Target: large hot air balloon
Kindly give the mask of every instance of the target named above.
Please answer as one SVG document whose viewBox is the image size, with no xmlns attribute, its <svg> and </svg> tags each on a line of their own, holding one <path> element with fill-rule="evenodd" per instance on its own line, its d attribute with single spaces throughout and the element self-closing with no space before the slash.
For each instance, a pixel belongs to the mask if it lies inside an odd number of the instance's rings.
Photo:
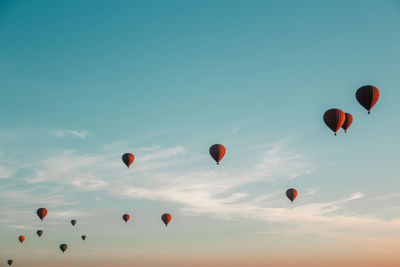
<svg viewBox="0 0 400 267">
<path fill-rule="evenodd" d="M 78 222 L 75 220 L 71 220 L 71 221 L 72 226 L 76 226 L 74 225 Z"/>
<path fill-rule="evenodd" d="M 60 249 L 63 253 L 67 250 L 68 246 L 67 244 L 61 244 L 60 247 Z"/>
<path fill-rule="evenodd" d="M 338 109 L 331 109 L 327 111 L 326 111 L 323 116 L 324 123 L 334 132 L 335 136 L 337 132 L 342 126 L 345 121 L 345 114 L 342 110 Z"/>
<path fill-rule="evenodd" d="M 342 127 L 344 130 L 346 134 L 348 128 L 349 128 L 353 121 L 353 116 L 349 113 L 345 113 L 345 121 L 342 126 Z"/>
<path fill-rule="evenodd" d="M 290 190 L 289 188 L 286 192 L 286 196 L 291 200 L 292 204 L 295 198 L 296 198 L 298 193 L 296 189 L 292 188 Z"/>
<path fill-rule="evenodd" d="M 18 241 L 19 240 L 21 244 L 25 241 L 25 236 L 22 235 L 18 237 Z"/>
<path fill-rule="evenodd" d="M 130 166 L 133 162 L 135 158 L 133 154 L 129 153 L 126 153 L 122 155 L 122 160 L 129 169 Z"/>
<path fill-rule="evenodd" d="M 165 225 L 167 226 L 171 220 L 172 218 L 172 216 L 170 214 L 166 213 L 162 215 L 161 218 Z"/>
<path fill-rule="evenodd" d="M 82 237 L 82 241 L 83 239 L 85 242 L 86 238 L 86 235 L 82 235 L 81 239 Z"/>
<path fill-rule="evenodd" d="M 47 214 L 47 209 L 45 208 L 40 208 L 37 210 L 37 214 L 41 220 L 42 222 L 44 218 L 45 218 Z"/>
<path fill-rule="evenodd" d="M 368 110 L 368 114 L 370 114 L 370 111 L 377 102 L 379 98 L 380 94 L 378 89 L 374 86 L 370 85 L 366 85 L 359 88 L 356 93 L 356 98 L 359 103 L 367 110 Z"/>
<path fill-rule="evenodd" d="M 211 156 L 217 163 L 218 166 L 219 164 L 219 163 L 222 159 L 224 156 L 226 152 L 226 150 L 224 146 L 220 144 L 215 144 L 210 147 L 209 152 Z"/>
<path fill-rule="evenodd" d="M 13 264 L 13 260 L 11 259 L 7 261 L 8 265 L 11 266 Z"/>
<path fill-rule="evenodd" d="M 124 214 L 122 217 L 125 222 L 128 223 L 126 222 L 130 219 L 130 215 L 128 214 Z"/>
<path fill-rule="evenodd" d="M 39 237 L 41 237 L 43 233 L 43 230 L 37 230 L 37 232 L 36 232 Z"/>
</svg>

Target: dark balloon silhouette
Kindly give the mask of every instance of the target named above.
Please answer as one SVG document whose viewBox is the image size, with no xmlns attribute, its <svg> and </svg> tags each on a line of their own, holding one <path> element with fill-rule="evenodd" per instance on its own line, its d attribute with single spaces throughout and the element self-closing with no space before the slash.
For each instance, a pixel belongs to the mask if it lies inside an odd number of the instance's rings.
<svg viewBox="0 0 400 267">
<path fill-rule="evenodd" d="M 126 222 L 130 219 L 130 215 L 128 214 L 124 214 L 122 217 L 125 222 L 128 223 Z"/>
<path fill-rule="evenodd" d="M 71 220 L 72 227 L 73 226 L 75 226 L 77 222 L 76 220 Z"/>
<path fill-rule="evenodd" d="M 210 147 L 209 152 L 212 158 L 216 161 L 217 165 L 219 165 L 219 163 L 222 159 L 224 156 L 226 152 L 226 150 L 224 146 L 219 144 L 215 144 Z"/>
<path fill-rule="evenodd" d="M 286 196 L 291 200 L 292 204 L 295 198 L 296 198 L 298 193 L 296 189 L 292 188 L 290 190 L 289 188 L 286 192 Z"/>
<path fill-rule="evenodd" d="M 122 155 L 122 160 L 129 169 L 130 166 L 133 162 L 135 158 L 133 154 L 129 153 L 126 153 Z"/>
<path fill-rule="evenodd" d="M 47 214 L 47 209 L 45 208 L 40 208 L 37 210 L 37 214 L 41 220 L 42 222 L 44 218 L 45 218 Z"/>
<path fill-rule="evenodd" d="M 166 226 L 168 225 L 172 218 L 172 216 L 170 214 L 166 213 L 162 215 L 161 218 L 165 225 Z"/>
<path fill-rule="evenodd" d="M 342 126 L 342 127 L 344 130 L 346 134 L 348 129 L 349 128 L 353 121 L 353 116 L 349 113 L 345 113 L 345 121 Z"/>
<path fill-rule="evenodd" d="M 43 233 L 43 230 L 37 230 L 37 232 L 36 232 L 39 237 L 41 237 Z"/>
<path fill-rule="evenodd" d="M 85 242 L 86 238 L 86 235 L 82 235 L 81 239 L 82 237 L 82 241 L 83 239 Z"/>
<path fill-rule="evenodd" d="M 356 93 L 356 98 L 359 103 L 368 111 L 368 114 L 370 114 L 370 111 L 377 102 L 379 98 L 380 94 L 379 90 L 374 86 L 370 85 L 366 85 L 359 88 Z"/>
<path fill-rule="evenodd" d="M 12 265 L 14 261 L 10 259 L 10 260 L 7 261 L 8 265 L 11 266 Z"/>
<path fill-rule="evenodd" d="M 25 241 L 25 236 L 22 235 L 18 237 L 18 241 L 19 240 L 21 244 Z"/>
<path fill-rule="evenodd" d="M 338 109 L 331 109 L 327 111 L 326 111 L 323 116 L 324 123 L 334 132 L 335 136 L 337 132 L 342 126 L 345 121 L 345 114 L 342 110 Z"/>
<path fill-rule="evenodd" d="M 63 253 L 67 250 L 68 246 L 67 244 L 61 244 L 60 247 L 60 249 Z"/>
</svg>

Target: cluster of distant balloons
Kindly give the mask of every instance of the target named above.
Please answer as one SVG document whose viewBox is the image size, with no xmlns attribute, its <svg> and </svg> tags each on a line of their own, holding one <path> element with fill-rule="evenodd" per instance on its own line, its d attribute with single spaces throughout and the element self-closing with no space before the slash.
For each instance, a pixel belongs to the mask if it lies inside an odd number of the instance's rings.
<svg viewBox="0 0 400 267">
<path fill-rule="evenodd" d="M 340 128 L 343 128 L 346 133 L 353 121 L 353 117 L 350 113 L 346 113 L 339 109 L 335 108 L 327 111 L 323 114 L 323 119 L 326 125 L 333 131 L 335 135 Z M 374 86 L 370 85 L 366 85 L 359 88 L 356 92 L 356 98 L 359 103 L 367 110 L 369 115 L 371 110 L 378 100 L 380 95 L 379 90 Z"/>
<path fill-rule="evenodd" d="M 325 112 L 323 119 L 326 125 L 336 134 L 339 129 L 342 128 L 346 131 L 349 128 L 353 121 L 353 116 L 349 113 L 344 113 L 341 109 L 331 109 Z M 367 85 L 358 89 L 356 93 L 356 99 L 369 113 L 373 106 L 377 103 L 379 96 L 379 90 L 375 87 L 371 85 Z M 226 149 L 222 144 L 214 144 L 208 149 L 211 156 L 216 162 L 217 166 L 225 155 Z M 122 155 L 122 162 L 129 168 L 136 158 L 132 153 L 126 153 Z M 291 188 L 286 191 L 287 198 L 293 203 L 298 194 L 298 190 Z M 37 213 L 38 217 L 43 221 L 47 214 L 47 208 L 38 208 Z M 161 219 L 167 227 L 173 217 L 168 213 L 161 215 Z M 59 247 L 63 254 L 68 248 L 68 244 L 61 244 Z M 122 219 L 127 223 L 130 218 L 130 214 L 123 214 Z M 25 235 L 17 237 L 21 244 L 25 241 Z M 40 238 L 43 234 L 43 230 L 37 230 L 37 234 Z M 11 259 L 7 261 L 8 265 L 12 265 L 14 261 Z M 71 223 L 74 227 L 77 221 L 75 220 L 71 220 Z M 86 235 L 81 235 L 82 240 L 86 240 Z"/>
</svg>

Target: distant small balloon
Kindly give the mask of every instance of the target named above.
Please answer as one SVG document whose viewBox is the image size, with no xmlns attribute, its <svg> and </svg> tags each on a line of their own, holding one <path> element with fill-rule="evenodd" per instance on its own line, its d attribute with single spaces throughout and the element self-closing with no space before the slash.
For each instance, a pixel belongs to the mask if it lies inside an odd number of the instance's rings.
<svg viewBox="0 0 400 267">
<path fill-rule="evenodd" d="M 122 217 L 125 222 L 127 223 L 128 220 L 129 222 L 130 216 L 129 214 L 128 214 L 124 214 Z"/>
<path fill-rule="evenodd" d="M 170 214 L 166 213 L 164 214 L 163 214 L 161 218 L 165 225 L 166 226 L 168 225 L 172 218 L 172 216 Z"/>
<path fill-rule="evenodd" d="M 45 208 L 40 208 L 37 210 L 37 214 L 41 220 L 42 222 L 44 218 L 45 218 L 47 214 L 47 209 Z"/>
<path fill-rule="evenodd" d="M 11 266 L 12 265 L 14 261 L 11 259 L 7 261 L 8 265 Z"/>
<path fill-rule="evenodd" d="M 370 85 L 366 85 L 359 88 L 356 93 L 356 98 L 359 103 L 368 111 L 368 114 L 370 114 L 370 111 L 377 102 L 379 98 L 380 94 L 379 90 L 374 86 Z"/>
<path fill-rule="evenodd" d="M 345 113 L 345 121 L 342 126 L 342 127 L 345 131 L 346 134 L 348 129 L 349 128 L 353 121 L 353 116 L 349 113 Z"/>
<path fill-rule="evenodd" d="M 39 237 L 41 237 L 43 233 L 43 230 L 37 230 L 37 232 L 36 232 Z"/>
<path fill-rule="evenodd" d="M 298 193 L 296 189 L 292 188 L 290 190 L 289 188 L 286 192 L 286 196 L 291 200 L 292 204 L 295 198 L 296 198 Z"/>
<path fill-rule="evenodd" d="M 25 236 L 22 235 L 18 237 L 18 241 L 19 240 L 21 244 L 25 241 Z"/>
<path fill-rule="evenodd" d="M 61 244 L 60 247 L 60 249 L 63 253 L 67 250 L 68 246 L 67 244 Z"/>
<path fill-rule="evenodd" d="M 82 237 L 82 240 L 86 240 L 86 235 L 82 235 L 81 239 Z"/>
<path fill-rule="evenodd" d="M 215 144 L 210 147 L 209 152 L 212 158 L 216 161 L 217 165 L 219 165 L 219 163 L 223 158 L 226 152 L 226 150 L 224 146 L 220 144 Z"/>
<path fill-rule="evenodd" d="M 76 226 L 74 225 L 78 222 L 75 220 L 71 220 L 71 221 L 72 226 Z"/>
<path fill-rule="evenodd" d="M 133 162 L 135 158 L 135 156 L 131 153 L 126 153 L 122 155 L 122 160 L 129 169 L 130 166 Z"/>
</svg>

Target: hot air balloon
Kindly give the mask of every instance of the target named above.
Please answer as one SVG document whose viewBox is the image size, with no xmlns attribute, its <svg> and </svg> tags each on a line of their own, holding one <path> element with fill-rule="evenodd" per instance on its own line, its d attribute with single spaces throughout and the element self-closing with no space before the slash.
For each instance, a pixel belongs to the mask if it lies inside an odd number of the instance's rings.
<svg viewBox="0 0 400 267">
<path fill-rule="evenodd" d="M 126 153 L 122 155 L 122 160 L 129 169 L 130 166 L 133 162 L 135 158 L 133 154 L 129 153 Z"/>
<path fill-rule="evenodd" d="M 43 230 L 37 230 L 37 232 L 36 232 L 39 237 L 41 237 L 43 233 Z"/>
<path fill-rule="evenodd" d="M 67 244 L 61 244 L 60 247 L 60 249 L 63 253 L 67 250 L 68 246 Z"/>
<path fill-rule="evenodd" d="M 324 123 L 334 132 L 335 136 L 337 132 L 342 126 L 345 121 L 345 114 L 342 110 L 338 109 L 331 109 L 327 111 L 326 111 L 323 116 Z"/>
<path fill-rule="evenodd" d="M 162 215 L 161 218 L 165 225 L 167 226 L 171 220 L 172 218 L 172 216 L 170 214 L 166 213 Z"/>
<path fill-rule="evenodd" d="M 71 221 L 72 226 L 76 226 L 74 225 L 78 222 L 75 220 L 71 220 Z"/>
<path fill-rule="evenodd" d="M 21 244 L 25 241 L 25 236 L 22 235 L 18 237 L 19 240 Z"/>
<path fill-rule="evenodd" d="M 81 239 L 82 237 L 82 241 L 83 239 L 85 242 L 86 238 L 86 235 L 82 235 Z"/>
<path fill-rule="evenodd" d="M 345 121 L 342 126 L 342 127 L 345 131 L 346 134 L 348 128 L 349 128 L 353 121 L 353 116 L 349 113 L 345 113 Z"/>
<path fill-rule="evenodd" d="M 292 204 L 295 198 L 296 198 L 298 193 L 296 189 L 292 188 L 290 190 L 289 188 L 286 192 L 286 196 L 291 200 Z"/>
<path fill-rule="evenodd" d="M 380 94 L 378 89 L 374 86 L 370 85 L 366 85 L 359 88 L 356 93 L 356 98 L 359 103 L 367 110 L 368 110 L 368 114 L 370 114 L 370 111 L 377 102 L 379 98 Z"/>
<path fill-rule="evenodd" d="M 44 218 L 45 218 L 47 214 L 47 209 L 45 208 L 40 208 L 37 210 L 37 214 L 41 220 L 42 222 Z"/>
<path fill-rule="evenodd" d="M 209 152 L 211 156 L 217 163 L 218 166 L 219 164 L 219 163 L 222 159 L 224 156 L 226 152 L 226 150 L 224 146 L 219 144 L 215 144 L 210 147 Z"/>
<path fill-rule="evenodd" d="M 11 266 L 13 264 L 13 260 L 11 259 L 7 261 L 8 265 Z"/>
<path fill-rule="evenodd" d="M 130 219 L 130 215 L 128 214 L 124 214 L 122 217 L 125 222 L 128 223 L 126 222 Z"/>
</svg>

